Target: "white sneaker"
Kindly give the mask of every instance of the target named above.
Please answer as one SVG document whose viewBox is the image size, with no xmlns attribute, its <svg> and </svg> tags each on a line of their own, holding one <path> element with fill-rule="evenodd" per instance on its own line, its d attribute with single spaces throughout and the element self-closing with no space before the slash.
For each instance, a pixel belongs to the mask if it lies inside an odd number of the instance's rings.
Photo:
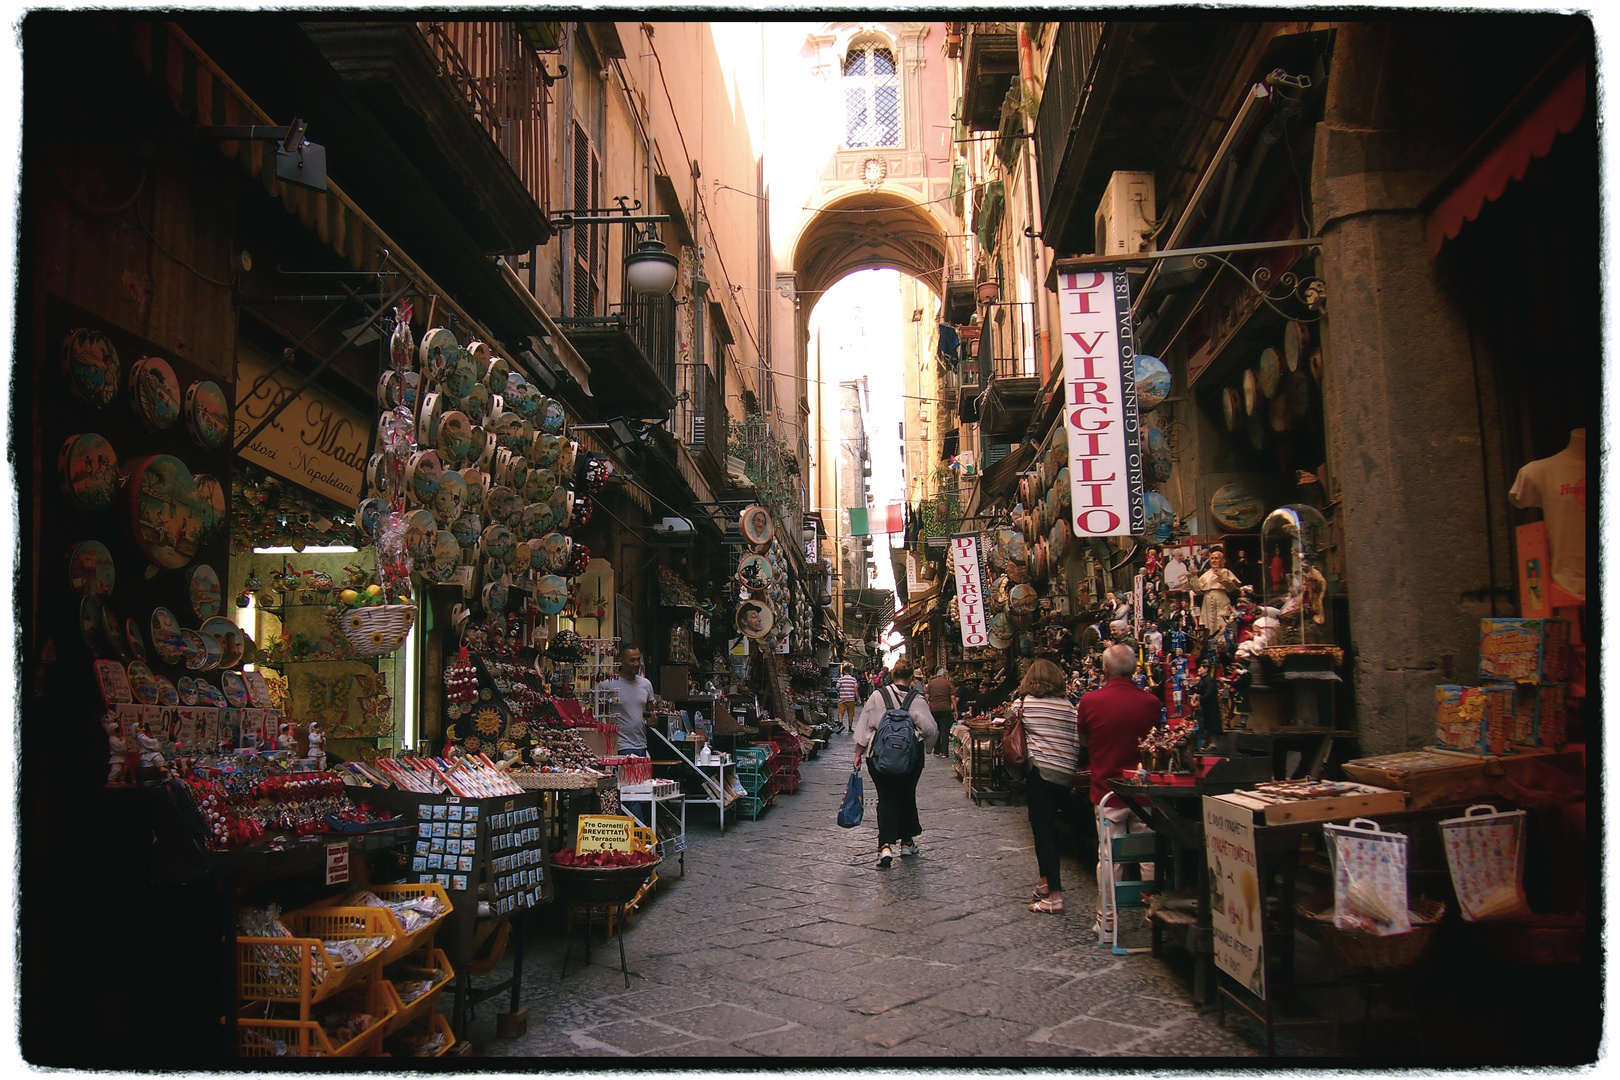
<svg viewBox="0 0 1620 1080">
<path fill-rule="evenodd" d="M 902 840 L 899 846 L 899 853 L 901 857 L 911 857 L 917 855 L 918 849 L 914 842 Z"/>
<path fill-rule="evenodd" d="M 894 853 L 889 845 L 883 845 L 881 849 L 877 864 L 877 868 L 882 869 L 887 869 L 890 867 Z"/>
</svg>

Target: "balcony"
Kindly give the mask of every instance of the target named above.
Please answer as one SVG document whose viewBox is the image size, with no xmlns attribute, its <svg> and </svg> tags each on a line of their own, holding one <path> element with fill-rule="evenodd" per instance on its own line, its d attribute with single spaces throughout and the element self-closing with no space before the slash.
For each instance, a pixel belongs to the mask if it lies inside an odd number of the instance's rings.
<svg viewBox="0 0 1620 1080">
<path fill-rule="evenodd" d="M 988 441 L 1000 441 L 1004 438 L 1016 442 L 1021 440 L 1034 412 L 1041 389 L 1039 374 L 1032 360 L 1021 357 L 996 357 L 993 329 L 987 327 L 981 335 L 978 361 L 984 388 L 979 399 L 981 434 Z"/>
<path fill-rule="evenodd" d="M 651 419 L 665 415 L 674 407 L 675 306 L 671 297 L 631 297 L 606 316 L 561 319 L 556 320 L 571 344 L 591 364 L 598 400 L 608 415 L 617 414 Z"/>
<path fill-rule="evenodd" d="M 399 146 L 409 148 L 414 163 L 486 255 L 526 252 L 548 240 L 552 232 L 546 221 L 548 149 L 545 121 L 548 74 L 514 23 L 434 22 L 310 22 L 299 25 L 305 35 Z"/>
<path fill-rule="evenodd" d="M 978 22 L 966 24 L 963 42 L 963 91 L 961 116 L 971 130 L 997 130 L 1001 119 L 1001 107 L 1011 82 L 1019 73 L 1017 24 L 1006 22 Z"/>
</svg>

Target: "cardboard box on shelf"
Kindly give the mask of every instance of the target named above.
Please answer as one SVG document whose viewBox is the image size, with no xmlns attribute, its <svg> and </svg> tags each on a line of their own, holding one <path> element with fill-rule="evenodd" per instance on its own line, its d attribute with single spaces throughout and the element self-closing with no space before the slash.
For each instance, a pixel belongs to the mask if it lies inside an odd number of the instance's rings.
<svg viewBox="0 0 1620 1080">
<path fill-rule="evenodd" d="M 1489 618 L 1481 620 L 1479 675 L 1482 681 L 1545 684 L 1563 682 L 1567 678 L 1569 665 L 1570 623 L 1561 619 L 1522 619 Z"/>
<path fill-rule="evenodd" d="M 1566 740 L 1566 707 L 1567 685 L 1562 683 L 1533 685 L 1517 685 L 1510 688 L 1514 691 L 1513 738 L 1516 744 L 1527 747 L 1560 748 Z"/>
<path fill-rule="evenodd" d="M 1512 752 L 1515 714 L 1512 688 L 1507 686 L 1475 687 L 1442 684 L 1436 686 L 1436 745 L 1442 748 L 1469 752 L 1500 755 Z"/>
</svg>

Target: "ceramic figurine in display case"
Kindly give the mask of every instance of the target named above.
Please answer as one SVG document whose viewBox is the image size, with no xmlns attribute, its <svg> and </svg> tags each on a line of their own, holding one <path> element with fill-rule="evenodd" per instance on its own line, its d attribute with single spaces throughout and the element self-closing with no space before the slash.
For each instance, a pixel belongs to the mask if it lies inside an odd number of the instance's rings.
<svg viewBox="0 0 1620 1080">
<path fill-rule="evenodd" d="M 1278 609 L 1280 623 L 1271 635 L 1273 646 L 1335 644 L 1325 569 L 1328 543 L 1328 525 L 1319 511 L 1301 504 L 1290 504 L 1272 511 L 1263 522 L 1261 566 L 1265 568 L 1265 607 Z"/>
<path fill-rule="evenodd" d="M 127 770 L 128 744 L 122 735 L 117 721 L 109 714 L 102 722 L 108 741 L 108 774 L 107 781 L 108 785 L 125 783 L 128 779 Z"/>
<path fill-rule="evenodd" d="M 317 770 L 325 770 L 327 766 L 325 746 L 326 736 L 319 722 L 311 721 L 307 733 L 308 751 L 307 756 L 312 759 Z"/>
</svg>

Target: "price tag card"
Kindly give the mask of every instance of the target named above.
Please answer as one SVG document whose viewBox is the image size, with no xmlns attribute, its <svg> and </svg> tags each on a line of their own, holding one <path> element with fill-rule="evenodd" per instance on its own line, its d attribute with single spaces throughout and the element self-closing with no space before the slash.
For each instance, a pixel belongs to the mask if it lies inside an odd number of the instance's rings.
<svg viewBox="0 0 1620 1080">
<path fill-rule="evenodd" d="M 631 831 L 635 824 L 634 819 L 627 816 L 581 815 L 578 820 L 575 851 L 582 854 L 599 851 L 615 851 L 628 853 L 631 849 Z"/>
</svg>

